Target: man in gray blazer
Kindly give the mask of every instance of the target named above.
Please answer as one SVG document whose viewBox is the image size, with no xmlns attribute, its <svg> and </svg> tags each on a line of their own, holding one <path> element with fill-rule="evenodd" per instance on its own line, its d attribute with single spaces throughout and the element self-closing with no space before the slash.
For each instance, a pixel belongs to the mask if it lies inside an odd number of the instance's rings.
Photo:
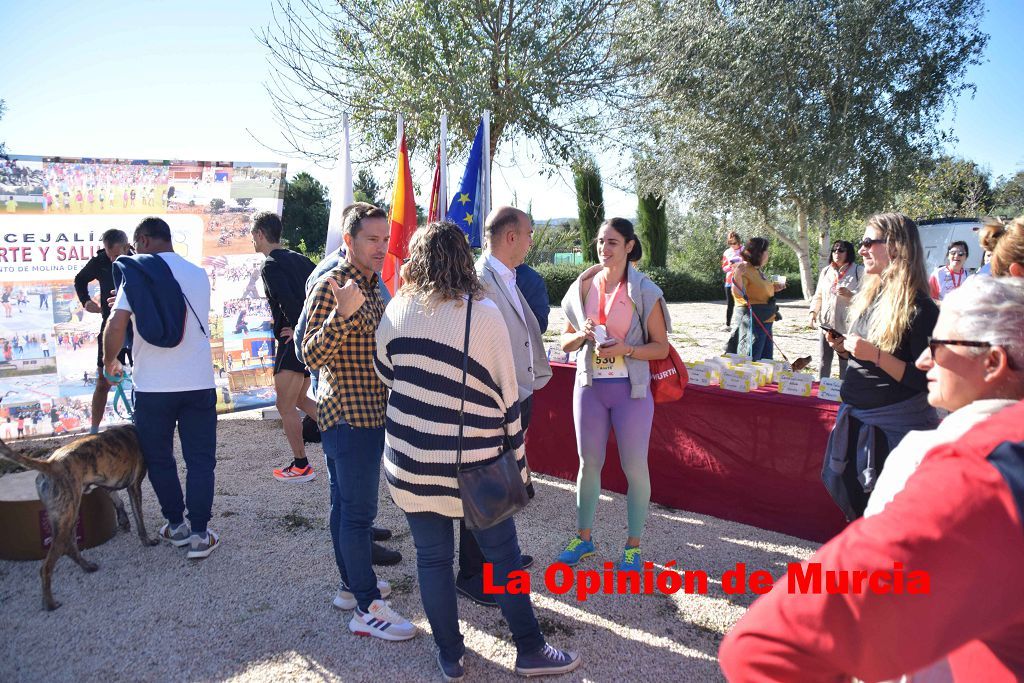
<svg viewBox="0 0 1024 683">
<path fill-rule="evenodd" d="M 508 329 L 517 376 L 522 425 L 524 434 L 529 425 L 532 406 L 532 393 L 546 385 L 553 374 L 546 356 L 539 324 L 526 299 L 516 285 L 516 267 L 523 263 L 532 243 L 533 224 L 528 215 L 520 210 L 507 205 L 493 209 L 485 221 L 485 231 L 488 247 L 476 264 L 476 269 L 487 296 L 497 305 L 503 316 Z M 481 605 L 498 606 L 494 596 L 483 594 L 482 575 L 483 556 L 472 534 L 460 522 L 460 566 L 456 584 L 458 592 Z M 524 569 L 533 563 L 533 557 L 523 554 Z"/>
</svg>

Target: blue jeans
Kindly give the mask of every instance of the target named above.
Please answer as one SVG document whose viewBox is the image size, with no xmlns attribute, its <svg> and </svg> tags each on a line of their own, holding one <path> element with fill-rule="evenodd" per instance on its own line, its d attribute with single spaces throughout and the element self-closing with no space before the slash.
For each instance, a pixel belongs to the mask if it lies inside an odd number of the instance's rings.
<svg viewBox="0 0 1024 683">
<path fill-rule="evenodd" d="M 205 532 L 210 519 L 214 492 L 214 471 L 216 463 L 216 391 L 212 389 L 178 392 L 135 392 L 134 420 L 143 456 L 147 466 L 149 479 L 160 503 L 163 516 L 172 524 L 181 524 L 186 508 L 192 530 L 200 534 Z M 173 452 L 173 437 L 176 424 L 186 468 L 186 492 L 183 496 Z"/>
<path fill-rule="evenodd" d="M 359 428 L 344 424 L 339 424 L 320 432 L 329 476 L 331 501 L 330 526 L 335 556 L 341 579 L 355 596 L 360 609 L 367 610 L 371 602 L 381 597 L 372 565 L 372 545 L 371 526 L 377 514 L 381 459 L 384 446 L 384 428 Z"/>
<path fill-rule="evenodd" d="M 443 658 L 448 661 L 457 661 L 465 652 L 463 637 L 459 629 L 455 580 L 453 572 L 454 544 L 453 519 L 434 513 L 406 513 L 417 553 L 417 566 L 422 602 L 436 642 Z M 514 522 L 511 518 L 489 529 L 471 532 L 477 541 L 487 561 L 493 564 L 494 585 L 505 585 L 510 571 L 523 568 Z M 529 594 L 497 594 L 496 598 L 512 634 L 517 650 L 521 654 L 536 652 L 546 644 L 533 611 Z"/>
<path fill-rule="evenodd" d="M 765 359 L 771 360 L 773 357 L 773 344 L 767 335 L 771 335 L 773 323 L 769 322 L 763 323 L 765 330 L 756 321 L 752 321 L 752 333 L 753 339 L 751 356 L 754 361 Z"/>
</svg>

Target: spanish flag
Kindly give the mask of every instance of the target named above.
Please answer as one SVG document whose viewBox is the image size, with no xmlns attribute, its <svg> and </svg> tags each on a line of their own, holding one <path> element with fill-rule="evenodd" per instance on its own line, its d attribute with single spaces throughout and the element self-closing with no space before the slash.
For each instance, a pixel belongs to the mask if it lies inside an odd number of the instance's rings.
<svg viewBox="0 0 1024 683">
<path fill-rule="evenodd" d="M 396 179 L 390 208 L 390 234 L 388 252 L 382 271 L 382 277 L 393 296 L 401 285 L 400 269 L 403 262 L 408 256 L 408 244 L 417 227 L 417 215 L 404 129 L 401 134 L 397 163 Z"/>
</svg>

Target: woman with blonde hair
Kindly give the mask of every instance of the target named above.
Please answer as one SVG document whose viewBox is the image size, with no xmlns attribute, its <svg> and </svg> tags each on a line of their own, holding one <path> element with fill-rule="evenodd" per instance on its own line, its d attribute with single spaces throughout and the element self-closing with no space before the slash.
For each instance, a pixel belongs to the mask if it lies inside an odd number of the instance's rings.
<svg viewBox="0 0 1024 683">
<path fill-rule="evenodd" d="M 463 680 L 465 645 L 459 626 L 454 572 L 454 521 L 465 516 L 457 473 L 459 457 L 465 464 L 482 465 L 494 461 L 509 445 L 514 451 L 524 484 L 528 479 L 517 380 L 508 331 L 499 308 L 484 296 L 465 234 L 451 222 L 434 222 L 418 230 L 411 240 L 409 260 L 402 269 L 403 285 L 387 307 L 376 332 L 375 369 L 390 391 L 386 412 L 384 471 L 393 500 L 406 514 L 416 549 L 421 598 L 438 650 L 438 663 L 446 680 Z M 577 668 L 580 655 L 548 646 L 532 609 L 529 594 L 502 593 L 495 596 L 517 648 L 516 673 L 527 676 L 563 673 Z M 472 531 L 487 562 L 493 566 L 494 585 L 505 586 L 511 571 L 523 569 L 513 517 L 485 529 Z"/>
<path fill-rule="evenodd" d="M 859 248 L 865 271 L 864 286 L 853 299 L 848 316 L 848 335 L 828 332 L 828 342 L 840 357 L 850 359 L 841 394 L 843 401 L 828 443 L 822 477 L 828 491 L 850 521 L 861 516 L 889 452 L 912 430 L 934 429 L 938 424 L 937 411 L 927 403 L 927 377 L 914 363 L 925 349 L 938 317 L 938 308 L 930 296 L 924 253 L 915 221 L 899 213 L 884 213 L 869 217 Z"/>
<path fill-rule="evenodd" d="M 979 240 L 983 249 L 991 253 L 991 271 L 993 276 L 1000 277 L 1012 276 L 1017 277 L 1024 277 L 1024 216 L 1020 216 L 1007 224 L 997 221 L 987 223 L 980 232 Z"/>
</svg>

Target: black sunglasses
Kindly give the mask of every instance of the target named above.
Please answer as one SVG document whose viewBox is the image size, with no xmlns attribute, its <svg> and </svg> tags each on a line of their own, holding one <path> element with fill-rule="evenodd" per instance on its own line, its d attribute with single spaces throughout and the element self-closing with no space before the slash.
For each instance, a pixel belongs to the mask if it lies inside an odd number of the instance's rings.
<svg viewBox="0 0 1024 683">
<path fill-rule="evenodd" d="M 990 342 L 982 341 L 954 340 L 946 340 L 929 337 L 927 341 L 930 353 L 934 358 L 938 346 L 942 345 L 951 346 L 959 346 L 979 348 L 990 348 L 994 345 Z"/>
<path fill-rule="evenodd" d="M 844 253 L 847 251 L 845 247 L 837 247 L 833 249 L 833 253 Z"/>
<path fill-rule="evenodd" d="M 870 249 L 872 245 L 884 243 L 887 240 L 883 239 L 874 239 L 865 237 L 858 243 L 860 247 L 866 249 Z"/>
</svg>

